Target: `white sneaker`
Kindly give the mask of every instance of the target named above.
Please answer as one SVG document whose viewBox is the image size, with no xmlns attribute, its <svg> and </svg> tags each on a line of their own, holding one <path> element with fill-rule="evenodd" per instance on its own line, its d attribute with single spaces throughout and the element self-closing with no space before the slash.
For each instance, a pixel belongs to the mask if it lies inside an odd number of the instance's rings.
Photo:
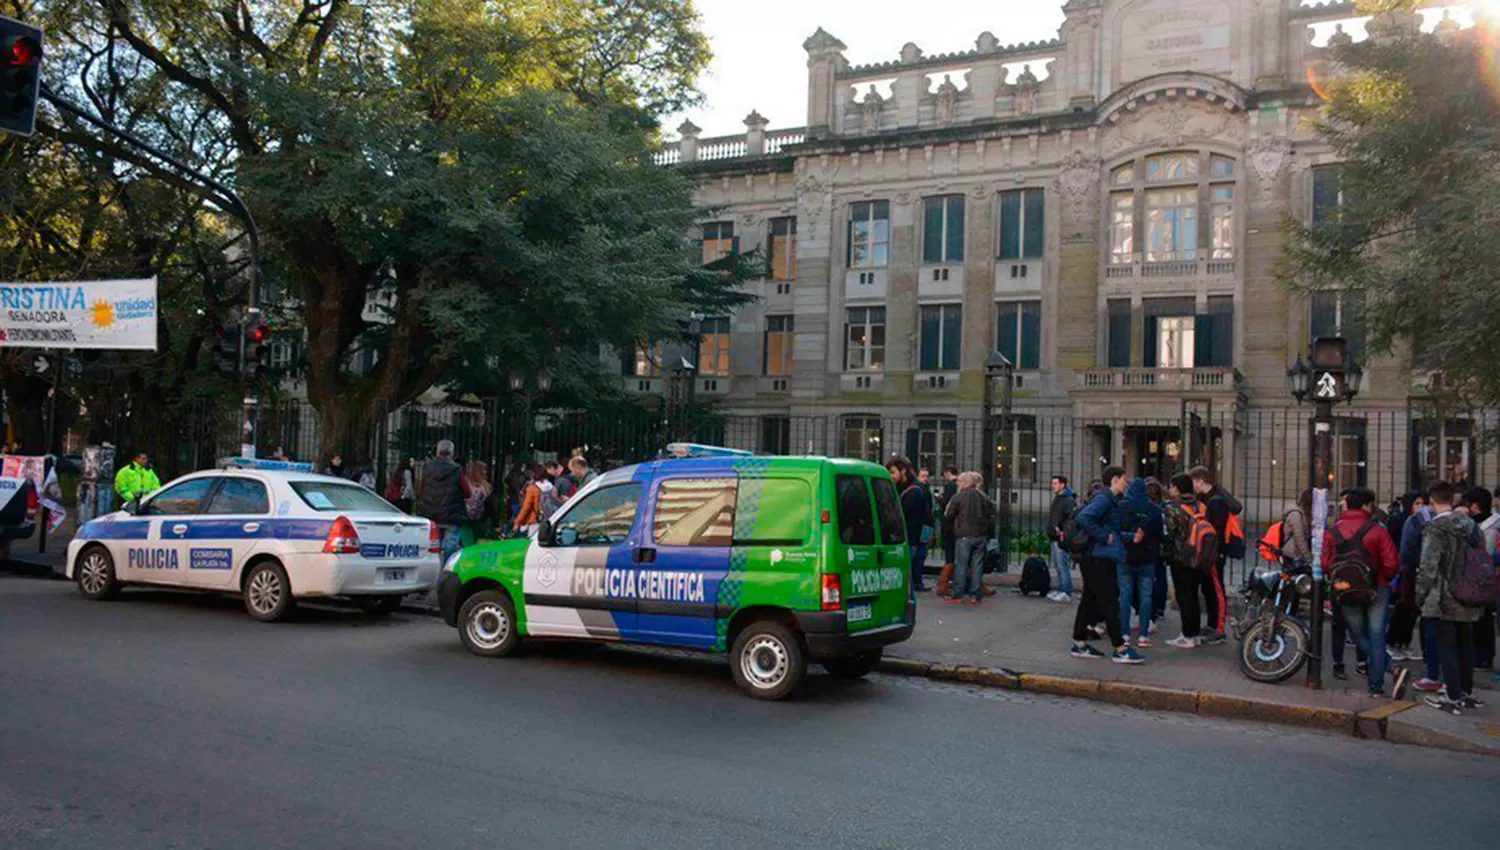
<svg viewBox="0 0 1500 850">
<path fill-rule="evenodd" d="M 1387 646 L 1388 655 L 1391 661 L 1398 662 L 1408 660 L 1409 657 L 1405 651 L 1398 647 L 1394 646 Z"/>
<path fill-rule="evenodd" d="M 1197 648 L 1199 644 L 1197 640 L 1184 635 L 1181 635 L 1166 642 L 1168 646 L 1181 649 L 1190 649 Z"/>
</svg>

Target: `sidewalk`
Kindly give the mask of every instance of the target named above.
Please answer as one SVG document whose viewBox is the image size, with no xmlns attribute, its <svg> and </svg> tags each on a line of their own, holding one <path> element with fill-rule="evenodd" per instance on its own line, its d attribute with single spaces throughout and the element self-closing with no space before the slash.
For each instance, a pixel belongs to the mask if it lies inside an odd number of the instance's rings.
<svg viewBox="0 0 1500 850">
<path fill-rule="evenodd" d="M 1364 680 L 1354 673 L 1354 648 L 1346 647 L 1349 681 L 1334 680 L 1331 661 L 1325 661 L 1324 690 L 1314 691 L 1305 688 L 1305 670 L 1278 686 L 1251 682 L 1238 668 L 1236 643 L 1179 651 L 1160 642 L 1180 633 L 1177 611 L 1171 609 L 1157 627 L 1158 646 L 1142 651 L 1148 660 L 1142 665 L 1120 665 L 1107 660 L 1081 660 L 1067 654 L 1076 604 L 1062 604 L 1014 593 L 1017 574 L 986 577 L 1000 591 L 979 606 L 942 604 L 932 593 L 919 595 L 917 628 L 912 638 L 887 650 L 886 671 L 1111 702 L 1152 710 L 1166 710 L 1328 729 L 1356 736 L 1500 756 L 1500 691 L 1480 691 L 1494 698 L 1487 708 L 1455 719 L 1412 701 L 1374 700 L 1367 695 Z M 38 555 L 36 537 L 13 545 L 11 569 L 43 577 L 48 567 L 61 577 L 65 551 L 73 530 L 71 521 L 47 540 L 47 553 Z M 420 597 L 410 597 L 407 610 L 431 615 L 435 611 Z M 1476 673 L 1476 687 L 1492 688 L 1489 671 Z M 1422 675 L 1422 663 L 1407 662 L 1413 683 Z M 1097 641 L 1096 647 L 1107 650 L 1107 641 Z"/>
<path fill-rule="evenodd" d="M 1018 575 L 987 576 L 1000 591 L 979 606 L 945 604 L 932 594 L 919 594 L 917 628 L 911 640 L 889 648 L 887 656 L 909 670 L 936 676 L 1101 700 L 1143 707 L 1336 729 L 1357 735 L 1500 754 L 1500 692 L 1484 691 L 1497 699 L 1486 709 L 1454 719 L 1411 700 L 1422 695 L 1410 690 L 1407 702 L 1371 699 L 1364 679 L 1354 673 L 1354 649 L 1345 647 L 1348 681 L 1333 679 L 1331 660 L 1325 660 L 1322 691 L 1305 688 L 1306 668 L 1285 682 L 1273 686 L 1252 681 L 1238 670 L 1237 643 L 1186 650 L 1167 647 L 1161 642 L 1180 633 L 1178 613 L 1170 608 L 1153 635 L 1158 645 L 1142 651 L 1148 661 L 1139 665 L 1114 664 L 1111 660 L 1078 660 L 1067 654 L 1077 604 L 1061 604 L 1033 596 L 1023 597 L 1013 591 Z M 1489 671 L 1476 674 L 1476 687 L 1492 688 Z M 1407 662 L 1413 683 L 1423 674 L 1421 662 Z M 1331 656 L 1331 637 L 1325 632 L 1325 655 Z M 1107 640 L 1094 642 L 1097 648 L 1108 651 Z"/>
</svg>

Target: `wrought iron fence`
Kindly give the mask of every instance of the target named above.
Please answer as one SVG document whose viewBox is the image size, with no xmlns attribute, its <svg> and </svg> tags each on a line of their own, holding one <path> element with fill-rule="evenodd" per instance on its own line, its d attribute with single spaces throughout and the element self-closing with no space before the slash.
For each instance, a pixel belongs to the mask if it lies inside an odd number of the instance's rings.
<svg viewBox="0 0 1500 850">
<path fill-rule="evenodd" d="M 1081 417 L 1040 410 L 1016 409 L 1007 430 L 996 424 L 995 453 L 988 452 L 985 420 L 937 415 L 893 416 L 870 413 L 806 416 L 661 413 L 628 405 L 595 411 L 534 410 L 486 399 L 433 405 L 375 406 L 347 445 L 338 446 L 349 464 L 368 466 L 382 486 L 402 460 L 430 458 L 439 440 L 452 440 L 459 459 L 486 461 L 496 477 L 512 476 L 518 467 L 583 451 L 595 468 L 608 468 L 653 459 L 672 439 L 688 439 L 770 454 L 852 457 L 881 461 L 900 453 L 936 477 L 947 466 L 984 473 L 987 487 L 1005 507 L 1013 540 L 1045 530 L 1054 475 L 1065 476 L 1079 492 L 1109 464 L 1118 464 L 1135 476 L 1152 476 L 1163 482 L 1194 465 L 1206 466 L 1244 503 L 1247 538 L 1256 541 L 1308 485 L 1313 430 L 1308 409 L 1238 411 L 1155 419 Z M 1500 484 L 1500 453 L 1482 437 L 1500 429 L 1500 416 L 1493 412 L 1436 417 L 1410 410 L 1350 408 L 1334 421 L 1331 491 L 1357 485 L 1373 489 L 1383 503 L 1440 479 L 1475 485 Z M 189 421 L 122 434 L 115 444 L 149 450 L 165 475 L 202 468 L 238 447 L 223 437 L 235 435 L 235 414 L 201 409 Z M 306 401 L 264 407 L 258 429 L 262 450 L 279 444 L 295 459 L 327 462 L 320 417 Z"/>
</svg>

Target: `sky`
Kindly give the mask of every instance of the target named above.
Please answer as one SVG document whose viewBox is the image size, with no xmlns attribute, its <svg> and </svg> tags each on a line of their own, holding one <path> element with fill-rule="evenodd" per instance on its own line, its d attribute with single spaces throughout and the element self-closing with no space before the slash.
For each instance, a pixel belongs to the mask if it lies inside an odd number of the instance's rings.
<svg viewBox="0 0 1500 850">
<path fill-rule="evenodd" d="M 1064 0 L 695 0 L 715 58 L 700 85 L 706 102 L 667 119 L 663 128 L 673 135 L 685 116 L 702 129 L 704 138 L 745 133 L 743 120 L 754 108 L 769 120 L 771 130 L 806 125 L 807 73 L 803 41 L 820 26 L 849 46 L 844 55 L 854 65 L 897 59 L 903 44 L 914 41 L 927 55 L 972 50 L 981 31 L 991 31 L 1002 45 L 1057 37 Z"/>
</svg>

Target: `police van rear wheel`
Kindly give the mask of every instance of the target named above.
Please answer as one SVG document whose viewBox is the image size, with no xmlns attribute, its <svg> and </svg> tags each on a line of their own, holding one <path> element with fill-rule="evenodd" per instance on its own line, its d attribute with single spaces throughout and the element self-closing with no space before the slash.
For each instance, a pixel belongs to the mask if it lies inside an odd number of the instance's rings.
<svg viewBox="0 0 1500 850">
<path fill-rule="evenodd" d="M 853 680 L 862 678 L 875 670 L 883 656 L 883 649 L 876 649 L 847 657 L 835 659 L 825 659 L 821 663 L 830 676 L 836 678 Z"/>
<path fill-rule="evenodd" d="M 731 655 L 731 668 L 736 684 L 748 695 L 756 699 L 781 700 L 792 694 L 805 675 L 807 663 L 800 639 L 786 625 L 775 621 L 760 621 L 747 626 L 736 638 Z"/>
<path fill-rule="evenodd" d="M 287 616 L 295 605 L 288 578 L 283 568 L 275 562 L 263 561 L 251 567 L 244 580 L 244 600 L 247 611 L 254 619 L 264 622 L 272 622 L 280 620 Z"/>
<path fill-rule="evenodd" d="M 461 640 L 466 649 L 472 653 L 484 657 L 502 657 L 510 654 L 519 643 L 514 606 L 509 597 L 494 591 L 482 591 L 467 599 L 459 613 L 458 623 Z"/>
<path fill-rule="evenodd" d="M 121 584 L 117 581 L 112 559 L 108 551 L 101 547 L 93 547 L 80 554 L 75 576 L 80 593 L 90 600 L 106 600 L 112 598 L 118 594 Z"/>
</svg>

